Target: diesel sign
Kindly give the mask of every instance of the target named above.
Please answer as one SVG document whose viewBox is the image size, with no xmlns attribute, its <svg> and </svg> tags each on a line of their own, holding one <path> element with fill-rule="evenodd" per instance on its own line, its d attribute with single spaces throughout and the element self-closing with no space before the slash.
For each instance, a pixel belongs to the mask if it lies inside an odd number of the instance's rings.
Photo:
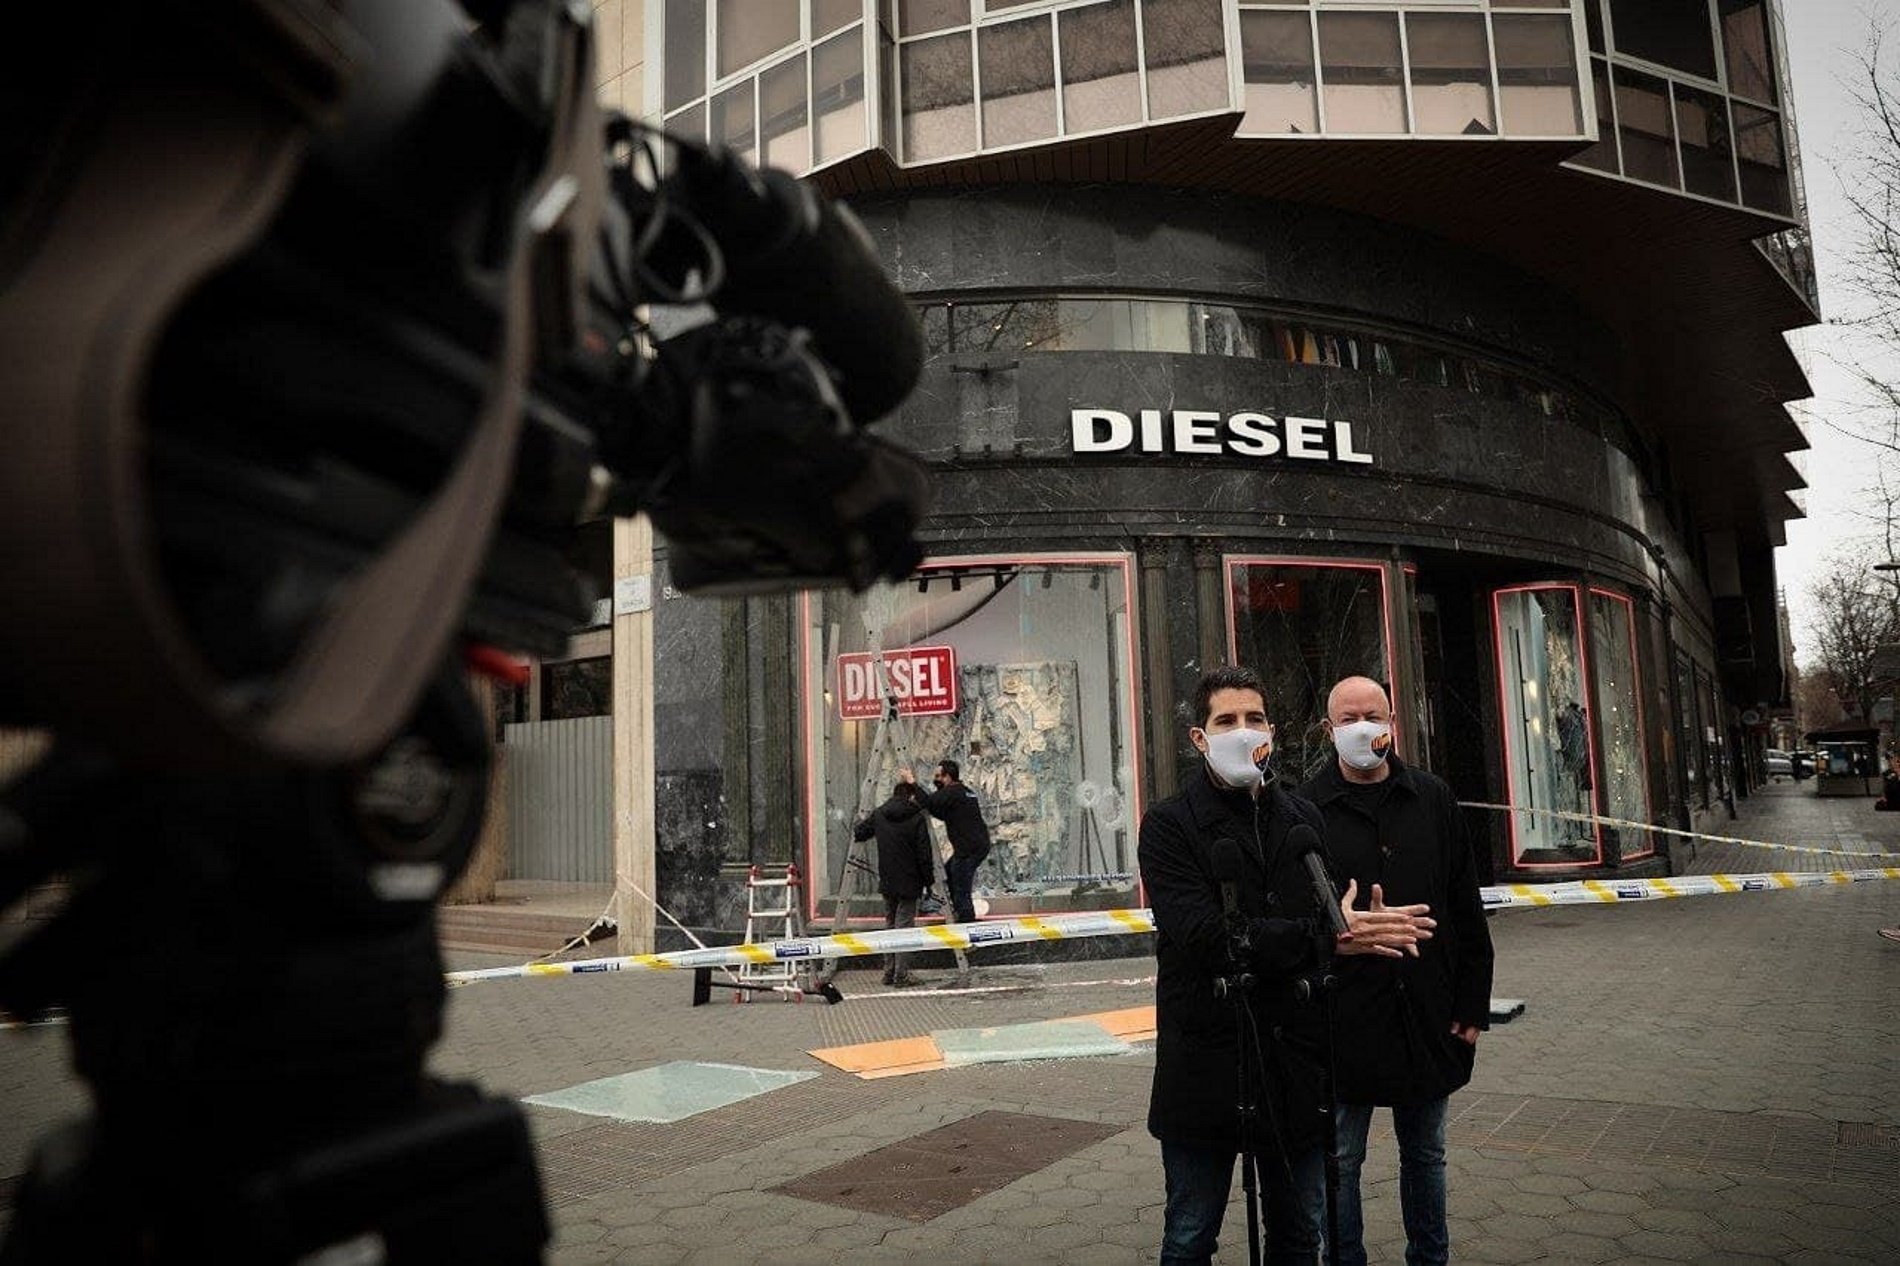
<svg viewBox="0 0 1900 1266">
<path fill-rule="evenodd" d="M 1133 451 L 1187 456 L 1195 455 L 1285 458 L 1370 464 L 1373 456 L 1355 449 L 1351 423 L 1290 416 L 1280 419 L 1258 412 L 1241 412 L 1226 416 L 1210 411 L 1174 410 L 1142 410 L 1133 418 L 1127 413 L 1103 409 L 1072 409 L 1072 451 L 1078 454 L 1103 454 Z"/>
</svg>

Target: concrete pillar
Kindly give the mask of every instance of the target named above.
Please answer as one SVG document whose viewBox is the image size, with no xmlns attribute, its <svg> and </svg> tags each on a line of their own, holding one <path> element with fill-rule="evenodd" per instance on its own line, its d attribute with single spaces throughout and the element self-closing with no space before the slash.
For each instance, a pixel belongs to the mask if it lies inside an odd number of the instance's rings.
<svg viewBox="0 0 1900 1266">
<path fill-rule="evenodd" d="M 656 880 L 654 731 L 652 694 L 653 672 L 653 582 L 652 527 L 644 516 L 614 522 L 612 653 L 614 789 L 613 844 L 618 953 L 624 955 L 654 951 Z"/>
</svg>

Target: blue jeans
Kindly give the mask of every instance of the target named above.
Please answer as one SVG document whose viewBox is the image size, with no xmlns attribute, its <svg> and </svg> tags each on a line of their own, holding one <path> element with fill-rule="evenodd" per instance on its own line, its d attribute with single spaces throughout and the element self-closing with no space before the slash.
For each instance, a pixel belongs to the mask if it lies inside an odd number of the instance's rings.
<svg viewBox="0 0 1900 1266">
<path fill-rule="evenodd" d="M 1449 1238 L 1446 1209 L 1445 1140 L 1448 1100 L 1441 1098 L 1421 1105 L 1391 1108 L 1400 1154 L 1400 1192 L 1402 1219 L 1407 1238 L 1406 1266 L 1438 1266 L 1449 1261 Z M 1373 1106 L 1341 1103 L 1335 1109 L 1339 1164 L 1338 1210 L 1341 1266 L 1364 1266 L 1367 1260 L 1364 1245 L 1360 1182 Z"/>
<path fill-rule="evenodd" d="M 1166 1195 L 1164 1235 L 1160 1263 L 1209 1263 L 1216 1249 L 1231 1188 L 1237 1152 L 1230 1150 L 1206 1150 L 1163 1141 L 1162 1150 Z M 1323 1148 L 1317 1145 L 1291 1160 L 1292 1182 L 1276 1151 L 1261 1156 L 1259 1164 L 1259 1182 L 1265 1205 L 1265 1260 L 1287 1266 L 1312 1266 L 1317 1261 L 1324 1210 Z"/>
<path fill-rule="evenodd" d="M 945 862 L 946 883 L 953 911 L 953 919 L 957 922 L 973 922 L 976 918 L 973 903 L 973 884 L 975 873 L 982 863 L 985 855 L 970 855 L 956 854 Z"/>
</svg>

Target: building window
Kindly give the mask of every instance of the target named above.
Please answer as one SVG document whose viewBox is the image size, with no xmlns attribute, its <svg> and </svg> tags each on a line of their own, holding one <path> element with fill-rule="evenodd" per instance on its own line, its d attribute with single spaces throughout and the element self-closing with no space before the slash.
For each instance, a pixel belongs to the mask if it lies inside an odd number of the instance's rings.
<svg viewBox="0 0 1900 1266">
<path fill-rule="evenodd" d="M 1327 768 L 1335 756 L 1325 727 L 1327 695 L 1334 684 L 1347 676 L 1364 676 L 1390 686 L 1391 659 L 1384 566 L 1375 562 L 1229 558 L 1226 565 L 1231 661 L 1257 670 L 1267 685 L 1267 709 L 1275 728 L 1274 767 L 1282 781 L 1294 787 Z"/>
<path fill-rule="evenodd" d="M 812 91 L 817 130 L 816 161 L 824 164 L 860 151 L 867 145 L 862 32 L 861 25 L 816 46 L 812 53 Z"/>
<path fill-rule="evenodd" d="M 664 108 L 669 113 L 705 95 L 706 87 L 706 0 L 665 0 L 664 18 L 665 28 Z"/>
<path fill-rule="evenodd" d="M 723 78 L 788 48 L 800 39 L 799 4 L 785 0 L 717 0 L 717 75 Z"/>
<path fill-rule="evenodd" d="M 1599 714 L 1604 786 L 1601 800 L 1604 816 L 1634 822 L 1650 822 L 1650 800 L 1633 603 L 1625 596 L 1593 589 L 1589 596 L 1592 671 Z M 1615 842 L 1624 860 L 1654 853 L 1653 837 L 1640 829 L 1604 826 L 1605 842 Z"/>
<path fill-rule="evenodd" d="M 1222 0 L 1142 0 L 1143 46 L 1147 70 L 1149 117 L 1158 119 L 1227 108 L 1230 97 Z"/>
<path fill-rule="evenodd" d="M 1424 135 L 1489 135 L 1497 130 L 1492 101 L 1490 60 L 1483 14 L 1424 14 L 1412 13 L 1405 18 L 1415 131 Z"/>
<path fill-rule="evenodd" d="M 1560 815 L 1595 816 L 1592 727 L 1589 720 L 1586 669 L 1578 619 L 1578 591 L 1574 586 L 1556 585 L 1499 590 L 1493 597 L 1501 708 L 1514 866 L 1595 864 L 1601 860 L 1596 832 L 1591 822 Z"/>
<path fill-rule="evenodd" d="M 1062 11 L 1057 15 L 1061 49 L 1065 132 L 1072 134 L 1138 124 L 1143 116 L 1133 0 L 1113 0 L 1079 9 Z"/>
<path fill-rule="evenodd" d="M 1668 81 L 1618 65 L 1614 71 L 1616 104 L 1624 175 L 1628 177 L 1672 188 L 1681 188 L 1676 159 L 1670 88 Z"/>
<path fill-rule="evenodd" d="M 1686 191 L 1733 204 L 1737 197 L 1735 159 L 1729 128 L 1727 102 L 1717 94 L 1676 84 L 1674 88 L 1676 120 L 1681 149 L 1682 174 Z"/>
<path fill-rule="evenodd" d="M 811 167 L 811 142 L 807 111 L 806 58 L 801 54 L 764 71 L 759 78 L 760 129 L 763 139 L 763 164 L 801 172 Z"/>
<path fill-rule="evenodd" d="M 1318 28 L 1325 129 L 1330 134 L 1401 134 L 1407 131 L 1398 15 L 1394 13 L 1319 13 Z"/>
<path fill-rule="evenodd" d="M 1785 216 L 1792 214 L 1792 201 L 1780 117 L 1773 112 L 1735 101 L 1732 105 L 1734 129 L 1734 144 L 1737 152 L 1742 202 L 1749 207 Z"/>
<path fill-rule="evenodd" d="M 900 45 L 899 56 L 902 81 L 903 155 L 906 161 L 924 161 L 969 153 L 977 148 L 976 122 L 969 32 L 965 31 Z"/>
<path fill-rule="evenodd" d="M 1056 82 L 1052 25 L 1046 15 L 1031 20 L 980 27 L 978 41 L 982 95 L 982 137 L 985 148 L 1027 143 L 1056 136 Z"/>
<path fill-rule="evenodd" d="M 1263 134 L 1284 133 L 1311 134 L 1319 131 L 1312 28 L 1307 13 L 1243 10 L 1240 16 L 1242 44 L 1245 116 L 1238 131 Z"/>
<path fill-rule="evenodd" d="M 1708 0 L 1609 0 L 1613 43 L 1617 52 L 1713 82 L 1717 79 L 1716 54 Z"/>
<path fill-rule="evenodd" d="M 1732 94 L 1771 104 L 1777 103 L 1777 76 L 1770 48 L 1765 0 L 1718 0 L 1719 5 L 1729 90 Z"/>
<path fill-rule="evenodd" d="M 546 663 L 542 667 L 540 720 L 547 721 L 611 715 L 612 685 L 611 656 Z"/>
<path fill-rule="evenodd" d="M 944 558 L 929 562 L 908 582 L 855 595 L 830 590 L 803 598 L 809 865 L 817 920 L 832 918 L 855 822 L 890 796 L 899 768 L 911 767 L 925 784 L 938 760 L 957 760 L 963 781 L 979 794 L 991 832 L 993 849 L 975 880 L 980 909 L 994 916 L 1124 906 L 1137 902 L 1134 845 L 1140 810 L 1131 627 L 1133 563 L 1125 555 L 1050 555 L 1014 558 Z M 852 917 L 882 916 L 874 882 L 860 886 Z M 932 825 L 942 854 L 943 828 Z"/>
<path fill-rule="evenodd" d="M 1572 24 L 1568 17 L 1496 14 L 1493 18 L 1503 130 L 1516 136 L 1574 136 L 1582 133 L 1582 111 Z"/>
</svg>

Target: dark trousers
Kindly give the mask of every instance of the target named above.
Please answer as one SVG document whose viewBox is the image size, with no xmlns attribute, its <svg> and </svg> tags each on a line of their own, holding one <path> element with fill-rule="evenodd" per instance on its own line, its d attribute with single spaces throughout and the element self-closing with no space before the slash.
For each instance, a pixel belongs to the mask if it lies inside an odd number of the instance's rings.
<svg viewBox="0 0 1900 1266">
<path fill-rule="evenodd" d="M 900 899 L 885 895 L 886 928 L 908 928 L 914 926 L 918 905 L 918 898 Z M 908 973 L 909 953 L 895 953 L 884 956 L 884 979 L 886 983 L 905 978 Z"/>
<path fill-rule="evenodd" d="M 1233 1150 L 1206 1150 L 1162 1141 L 1166 1199 L 1161 1264 L 1208 1264 L 1216 1251 L 1233 1181 L 1237 1153 Z M 1315 1266 L 1324 1218 L 1324 1148 L 1316 1144 L 1283 1167 L 1277 1152 L 1260 1156 L 1258 1177 L 1265 1204 L 1264 1259 L 1270 1263 Z M 1245 1236 L 1244 1211 L 1238 1233 Z"/>
<path fill-rule="evenodd" d="M 984 859 L 984 854 L 955 854 L 945 862 L 946 883 L 952 907 L 954 922 L 973 922 L 976 918 L 972 898 L 974 875 Z"/>
</svg>

